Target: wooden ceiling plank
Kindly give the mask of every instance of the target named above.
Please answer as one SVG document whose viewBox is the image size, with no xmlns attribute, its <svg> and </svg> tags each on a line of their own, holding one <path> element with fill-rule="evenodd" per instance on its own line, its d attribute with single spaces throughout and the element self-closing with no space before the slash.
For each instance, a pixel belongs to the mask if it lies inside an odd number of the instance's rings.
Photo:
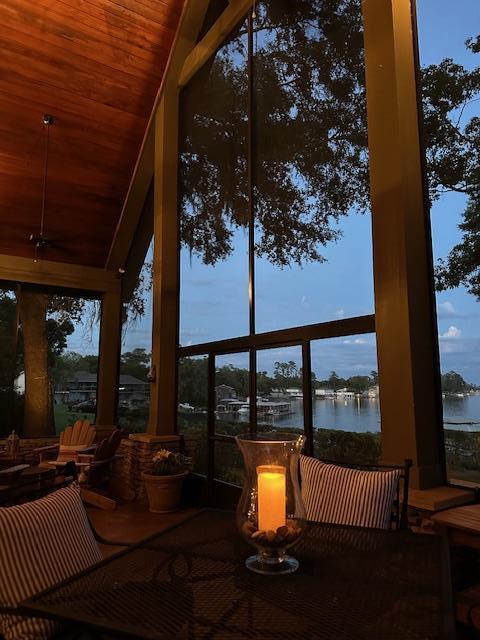
<svg viewBox="0 0 480 640">
<path fill-rule="evenodd" d="M 145 23 L 152 25 L 158 25 L 162 27 L 170 27 L 174 33 L 181 14 L 180 10 L 176 11 L 172 5 L 168 5 L 162 4 L 152 7 L 153 2 L 143 3 L 139 0 L 100 0 L 83 0 L 83 2 L 99 6 L 106 11 L 110 11 L 112 14 L 124 16 L 128 21 L 139 20 L 141 25 Z"/>
<path fill-rule="evenodd" d="M 123 129 L 128 140 L 130 134 L 138 140 L 138 133 L 144 131 L 147 121 L 146 117 L 133 114 L 111 106 L 95 102 L 81 96 L 72 95 L 67 90 L 57 87 L 53 93 L 51 88 L 37 83 L 32 91 L 31 79 L 25 77 L 20 69 L 15 72 L 4 69 L 0 77 L 2 82 L 0 86 L 0 93 L 4 95 L 10 95 L 20 99 L 22 105 L 34 95 L 37 101 L 45 106 L 38 111 L 38 119 L 47 110 L 60 118 L 62 113 L 69 114 L 80 123 L 85 117 L 87 122 L 97 122 L 106 136 L 112 126 L 116 135 L 120 135 Z"/>
<path fill-rule="evenodd" d="M 160 74 L 151 72 L 156 70 L 154 66 L 155 57 L 152 53 L 146 57 L 137 56 L 134 48 L 130 47 L 120 40 L 113 45 L 105 35 L 100 39 L 99 33 L 90 27 L 81 29 L 81 23 L 77 22 L 66 29 L 64 24 L 59 20 L 55 20 L 53 16 L 48 16 L 48 23 L 45 17 L 45 12 L 37 4 L 33 4 L 28 0 L 15 0 L 15 5 L 9 4 L 0 4 L 0 21 L 10 29 L 13 28 L 30 37 L 52 45 L 57 46 L 74 55 L 81 51 L 83 57 L 104 64 L 108 60 L 108 67 L 120 71 L 131 70 L 132 75 L 136 71 L 153 78 Z"/>
<path fill-rule="evenodd" d="M 101 162 L 98 158 L 94 167 L 88 166 L 88 154 L 83 158 L 72 158 L 67 149 L 64 153 L 56 152 L 55 161 L 50 162 L 50 171 L 49 184 L 57 189 L 62 186 L 62 177 L 64 182 L 71 190 L 74 186 L 79 190 L 87 188 L 102 192 L 107 189 L 114 188 L 117 192 L 124 185 L 128 189 L 130 171 L 127 171 L 121 163 L 122 158 L 118 158 L 118 154 L 112 155 L 108 163 L 108 158 L 102 157 Z M 24 178 L 30 181 L 37 178 L 40 183 L 43 177 L 43 157 L 38 153 L 36 167 L 30 162 L 14 166 L 7 166 L 6 162 L 0 163 L 0 182 L 4 178 L 8 180 L 18 174 L 19 168 Z M 2 151 L 2 159 L 12 159 L 14 156 Z M 114 173 L 116 165 L 118 165 L 118 173 Z M 130 158 L 134 163 L 134 154 Z M 72 175 L 76 176 L 73 182 Z M 3 187 L 9 187 L 5 183 Z M 75 191 L 71 191 L 72 197 Z"/>
<path fill-rule="evenodd" d="M 16 65 L 24 67 L 24 74 L 34 79 L 39 79 L 46 85 L 56 87 L 63 87 L 72 93 L 82 95 L 94 101 L 113 106 L 125 111 L 129 111 L 138 115 L 143 114 L 151 108 L 155 93 L 154 85 L 149 82 L 144 82 L 142 88 L 134 77 L 110 73 L 108 69 L 101 69 L 99 65 L 88 65 L 78 56 L 73 62 L 70 58 L 67 62 L 59 51 L 59 57 L 55 57 L 46 52 L 39 43 L 33 42 L 25 43 L 15 38 L 15 33 L 11 30 L 8 36 L 0 36 L 0 47 L 2 54 L 0 61 L 0 70 L 7 66 L 14 69 Z"/>
<path fill-rule="evenodd" d="M 149 22 L 139 17 L 135 22 L 117 12 L 106 11 L 103 1 L 101 7 L 83 0 L 55 0 L 55 11 L 63 15 L 67 22 L 81 21 L 113 38 L 125 41 L 146 51 L 157 55 L 168 56 L 169 42 L 162 42 L 159 36 L 165 35 L 162 31 L 154 30 Z M 50 0 L 36 0 L 48 8 L 52 7 Z"/>
<path fill-rule="evenodd" d="M 51 167 L 49 179 L 50 183 L 60 185 L 62 177 L 66 178 L 66 182 L 72 183 L 72 176 L 75 175 L 75 183 L 82 187 L 94 184 L 96 188 L 108 187 L 114 182 L 118 188 L 124 183 L 128 186 L 131 174 L 131 168 L 135 161 L 137 145 L 127 157 L 123 156 L 117 151 L 112 151 L 100 146 L 95 147 L 87 145 L 77 149 L 67 141 L 60 149 L 58 143 L 52 152 L 55 156 L 50 163 Z M 29 179 L 37 177 L 43 179 L 43 164 L 44 156 L 39 145 L 29 150 L 25 146 L 21 149 L 13 136 L 2 135 L 1 130 L 2 147 L 0 167 L 0 174 L 10 177 L 16 175 L 19 169 Z M 16 162 L 20 150 L 24 151 L 22 155 L 31 154 L 28 158 L 20 158 L 23 165 Z M 97 154 L 95 165 L 91 166 L 91 158 L 93 153 Z M 5 166 L 8 160 L 10 166 Z"/>
</svg>

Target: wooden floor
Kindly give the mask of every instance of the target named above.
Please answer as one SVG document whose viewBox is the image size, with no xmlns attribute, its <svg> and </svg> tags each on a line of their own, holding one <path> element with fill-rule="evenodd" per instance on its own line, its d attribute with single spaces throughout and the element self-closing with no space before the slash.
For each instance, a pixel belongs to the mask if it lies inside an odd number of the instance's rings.
<svg viewBox="0 0 480 640">
<path fill-rule="evenodd" d="M 184 509 L 168 514 L 151 514 L 146 507 L 136 503 L 118 504 L 114 511 L 101 510 L 93 507 L 87 509 L 90 520 L 98 534 L 109 541 L 133 543 L 157 532 L 161 532 L 171 526 L 180 522 L 195 512 L 192 508 Z M 102 553 L 106 556 L 121 550 L 122 546 L 115 547 L 100 545 Z"/>
</svg>

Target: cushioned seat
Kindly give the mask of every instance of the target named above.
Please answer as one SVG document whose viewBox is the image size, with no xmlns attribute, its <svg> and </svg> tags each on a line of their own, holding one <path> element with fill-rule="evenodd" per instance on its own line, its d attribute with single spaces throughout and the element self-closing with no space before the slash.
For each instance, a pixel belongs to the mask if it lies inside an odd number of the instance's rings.
<svg viewBox="0 0 480 640">
<path fill-rule="evenodd" d="M 302 455 L 300 459 L 301 484 L 307 519 L 315 521 L 386 529 L 390 527 L 393 504 L 396 496 L 401 470 L 397 469 L 386 471 L 363 470 L 328 464 L 314 458 Z"/>
<path fill-rule="evenodd" d="M 0 509 L 0 607 L 14 608 L 25 599 L 100 561 L 102 557 L 88 520 L 80 495 L 80 487 L 75 483 L 43 498 L 26 504 Z M 51 621 L 4 614 L 0 616 L 0 631 L 7 640 L 46 640 L 59 631 L 59 626 Z"/>
</svg>

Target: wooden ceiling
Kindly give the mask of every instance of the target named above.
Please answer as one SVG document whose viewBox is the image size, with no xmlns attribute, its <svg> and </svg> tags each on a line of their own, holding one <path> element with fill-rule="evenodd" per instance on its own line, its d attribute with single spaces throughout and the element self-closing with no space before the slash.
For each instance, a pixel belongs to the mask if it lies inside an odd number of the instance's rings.
<svg viewBox="0 0 480 640">
<path fill-rule="evenodd" d="M 41 215 L 43 170 L 46 131 L 43 122 L 43 113 L 53 114 L 57 120 L 50 130 L 50 146 L 44 233 L 52 243 L 42 254 L 45 259 L 100 267 L 104 266 L 173 40 L 184 0 L 10 0 L 0 3 L 0 175 L 0 253 L 33 258 L 34 247 L 28 236 L 39 233 Z"/>
</svg>

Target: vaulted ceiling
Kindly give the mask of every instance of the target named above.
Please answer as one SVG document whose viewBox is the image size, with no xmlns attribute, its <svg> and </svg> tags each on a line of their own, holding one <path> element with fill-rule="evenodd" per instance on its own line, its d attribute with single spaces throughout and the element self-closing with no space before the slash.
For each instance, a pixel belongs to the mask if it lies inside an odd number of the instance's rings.
<svg viewBox="0 0 480 640">
<path fill-rule="evenodd" d="M 45 259 L 102 267 L 106 260 L 156 94 L 159 88 L 184 0 L 10 0 L 0 3 L 0 184 L 0 253 L 33 258 L 34 247 L 29 234 L 38 234 L 40 228 L 46 128 L 43 122 L 43 113 L 53 114 L 57 120 L 51 128 L 44 234 L 52 242 L 44 251 Z"/>
</svg>

